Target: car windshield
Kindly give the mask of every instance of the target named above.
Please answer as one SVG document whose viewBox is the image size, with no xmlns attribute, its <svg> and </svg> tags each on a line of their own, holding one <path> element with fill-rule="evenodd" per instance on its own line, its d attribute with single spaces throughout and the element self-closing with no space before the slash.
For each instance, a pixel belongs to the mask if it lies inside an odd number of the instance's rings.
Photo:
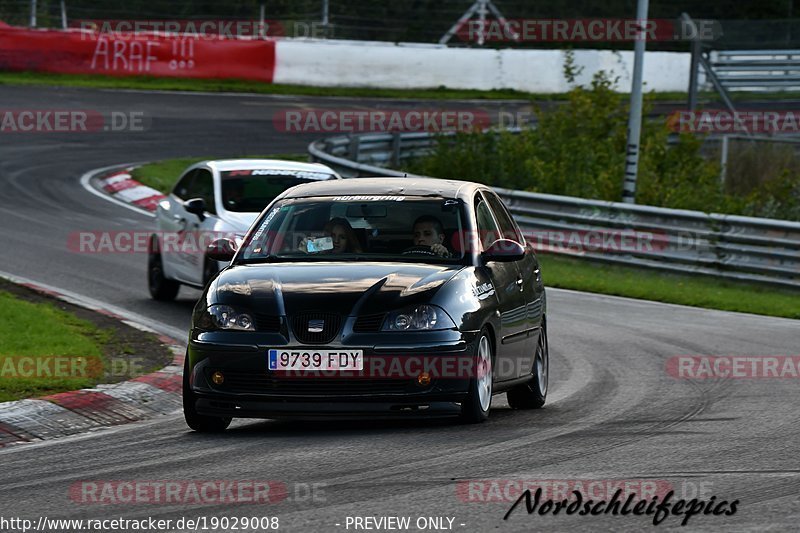
<svg viewBox="0 0 800 533">
<path fill-rule="evenodd" d="M 257 169 L 247 169 L 221 172 L 221 187 L 223 207 L 228 211 L 241 212 L 260 212 L 285 190 L 296 185 L 329 179 L 333 177 L 330 173 L 297 170 Z"/>
<path fill-rule="evenodd" d="M 445 263 L 456 263 L 464 260 L 463 202 L 454 199 L 423 197 L 389 196 L 339 196 L 320 198 L 286 199 L 271 207 L 253 227 L 247 237 L 237 261 L 243 263 L 278 261 L 398 261 Z"/>
</svg>

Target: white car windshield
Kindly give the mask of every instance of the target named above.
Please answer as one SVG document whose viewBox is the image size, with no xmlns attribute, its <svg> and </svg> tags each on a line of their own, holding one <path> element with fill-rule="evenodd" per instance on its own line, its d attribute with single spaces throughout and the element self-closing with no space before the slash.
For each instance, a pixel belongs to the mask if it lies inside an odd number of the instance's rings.
<svg viewBox="0 0 800 533">
<path fill-rule="evenodd" d="M 269 169 L 257 170 L 248 169 L 244 170 L 225 171 L 221 173 L 221 187 L 223 207 L 229 211 L 259 213 L 277 197 L 287 189 L 296 185 L 335 178 L 330 173 L 296 170 L 283 170 Z"/>
</svg>

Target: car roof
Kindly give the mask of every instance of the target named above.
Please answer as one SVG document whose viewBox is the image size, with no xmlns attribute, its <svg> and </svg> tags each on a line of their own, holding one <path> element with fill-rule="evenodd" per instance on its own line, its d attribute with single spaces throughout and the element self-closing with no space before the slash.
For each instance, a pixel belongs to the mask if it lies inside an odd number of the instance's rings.
<svg viewBox="0 0 800 533">
<path fill-rule="evenodd" d="M 366 177 L 346 179 L 339 181 L 328 181 L 302 184 L 291 188 L 284 193 L 283 198 L 293 198 L 314 196 L 377 195 L 432 196 L 437 197 L 469 199 L 476 189 L 485 188 L 485 185 L 472 182 L 433 178 L 413 177 Z"/>
<path fill-rule="evenodd" d="M 226 159 L 224 160 L 212 160 L 203 162 L 204 164 L 221 172 L 236 170 L 254 170 L 263 169 L 286 170 L 296 170 L 314 172 L 328 172 L 332 174 L 337 174 L 334 170 L 327 166 L 319 163 L 312 163 L 271 159 Z"/>
</svg>

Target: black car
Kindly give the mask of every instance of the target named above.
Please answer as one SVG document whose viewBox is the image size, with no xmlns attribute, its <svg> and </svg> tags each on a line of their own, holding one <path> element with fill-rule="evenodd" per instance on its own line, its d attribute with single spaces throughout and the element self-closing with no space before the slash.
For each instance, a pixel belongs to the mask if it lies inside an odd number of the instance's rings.
<svg viewBox="0 0 800 533">
<path fill-rule="evenodd" d="M 521 409 L 540 408 L 546 401 L 549 362 L 545 294 L 537 258 L 498 196 L 486 186 L 468 182 L 394 177 L 350 179 L 299 185 L 280 195 L 254 222 L 238 251 L 228 239 L 215 241 L 210 252 L 219 261 L 231 261 L 206 288 L 194 310 L 184 373 L 183 402 L 187 425 L 198 431 L 223 431 L 234 417 L 261 418 L 333 418 L 460 415 L 465 421 L 478 422 L 488 418 L 493 394 L 506 392 L 510 406 Z"/>
</svg>

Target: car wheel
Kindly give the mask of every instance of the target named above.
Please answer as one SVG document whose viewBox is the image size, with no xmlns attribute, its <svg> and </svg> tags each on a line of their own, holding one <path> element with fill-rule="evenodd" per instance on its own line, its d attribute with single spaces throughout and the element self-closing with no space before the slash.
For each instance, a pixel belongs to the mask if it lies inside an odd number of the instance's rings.
<svg viewBox="0 0 800 533">
<path fill-rule="evenodd" d="M 182 396 L 184 417 L 187 424 L 193 431 L 211 433 L 224 431 L 230 424 L 233 418 L 227 417 L 216 417 L 200 415 L 196 412 L 195 405 L 196 396 L 191 390 L 189 379 L 189 359 L 188 352 L 185 358 L 183 377 Z"/>
<path fill-rule="evenodd" d="M 148 259 L 148 287 L 152 298 L 161 301 L 169 301 L 175 299 L 180 288 L 180 284 L 173 280 L 168 279 L 164 275 L 163 263 L 156 239 L 151 239 L 149 248 Z"/>
<path fill-rule="evenodd" d="M 471 378 L 468 396 L 461 406 L 461 416 L 464 421 L 470 423 L 476 423 L 484 421 L 488 418 L 491 407 L 493 388 L 493 355 L 492 344 L 488 332 L 484 329 L 481 333 L 477 343 L 477 348 L 475 356 L 475 377 Z"/>
<path fill-rule="evenodd" d="M 549 348 L 547 334 L 546 323 L 543 322 L 542 328 L 537 346 L 535 359 L 532 370 L 532 377 L 529 382 L 511 389 L 507 394 L 507 399 L 510 406 L 515 409 L 535 409 L 540 408 L 545 404 L 548 386 L 549 376 Z"/>
</svg>

